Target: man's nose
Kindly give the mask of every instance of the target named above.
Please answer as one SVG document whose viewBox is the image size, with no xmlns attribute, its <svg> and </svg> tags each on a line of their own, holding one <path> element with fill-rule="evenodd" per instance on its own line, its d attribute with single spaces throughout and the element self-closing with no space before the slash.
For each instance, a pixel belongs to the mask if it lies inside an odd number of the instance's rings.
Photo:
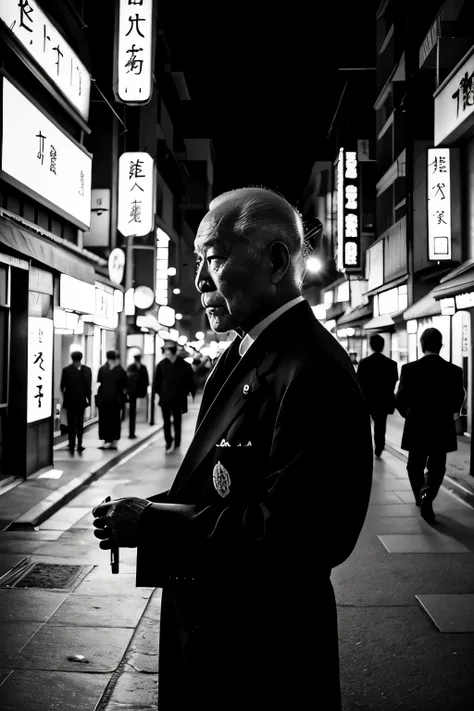
<svg viewBox="0 0 474 711">
<path fill-rule="evenodd" d="M 198 268 L 196 275 L 195 281 L 196 289 L 201 293 L 205 293 L 215 291 L 216 287 L 208 271 L 207 266 L 204 259 Z"/>
</svg>

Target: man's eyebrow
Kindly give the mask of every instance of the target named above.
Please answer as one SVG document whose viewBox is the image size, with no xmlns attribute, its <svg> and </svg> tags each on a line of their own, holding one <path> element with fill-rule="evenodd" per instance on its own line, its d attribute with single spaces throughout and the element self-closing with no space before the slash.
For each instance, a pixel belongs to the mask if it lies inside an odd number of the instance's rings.
<svg viewBox="0 0 474 711">
<path fill-rule="evenodd" d="M 202 245 L 202 247 L 195 247 L 193 251 L 194 255 L 198 256 L 202 254 L 205 248 L 208 247 L 214 246 L 218 243 L 218 239 L 215 237 L 208 237 Z"/>
</svg>

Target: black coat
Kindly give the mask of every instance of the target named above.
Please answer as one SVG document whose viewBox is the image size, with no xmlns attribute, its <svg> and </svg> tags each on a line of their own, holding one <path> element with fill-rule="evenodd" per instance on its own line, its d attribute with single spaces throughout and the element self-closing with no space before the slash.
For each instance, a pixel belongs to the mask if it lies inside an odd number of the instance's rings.
<svg viewBox="0 0 474 711">
<path fill-rule="evenodd" d="M 66 409 L 71 408 L 84 409 L 91 404 L 92 376 L 91 370 L 88 366 L 82 365 L 78 368 L 71 364 L 63 368 L 60 385 L 60 389 L 63 395 L 63 405 Z"/>
<path fill-rule="evenodd" d="M 396 397 L 396 407 L 402 416 L 406 418 L 401 445 L 402 449 L 409 451 L 420 451 L 429 453 L 457 451 L 456 427 L 453 415 L 460 411 L 464 398 L 463 373 L 461 368 L 446 361 L 438 355 L 427 355 L 417 361 L 405 364 L 402 368 L 399 387 Z"/>
<path fill-rule="evenodd" d="M 243 356 L 216 396 L 214 385 L 226 360 L 221 359 L 206 383 L 196 433 L 170 490 L 152 500 L 195 505 L 199 514 L 190 521 L 177 511 L 164 516 L 149 506 L 141 517 L 137 563 L 137 585 L 163 587 L 160 639 L 159 711 L 195 708 L 236 710 L 307 708 L 308 699 L 319 698 L 325 711 L 340 709 L 336 605 L 330 579 L 331 569 L 345 561 L 354 549 L 366 515 L 371 487 L 373 459 L 369 416 L 349 358 L 333 336 L 318 323 L 306 302 L 296 305 L 270 325 Z"/>
<path fill-rule="evenodd" d="M 138 365 L 134 362 L 127 367 L 127 390 L 129 395 L 133 397 L 140 398 L 146 397 L 149 384 L 149 377 L 147 369 L 143 364 Z"/>
<path fill-rule="evenodd" d="M 193 368 L 182 358 L 178 356 L 173 364 L 166 356 L 159 362 L 156 367 L 154 379 L 154 392 L 159 395 L 159 402 L 160 406 L 171 407 L 180 407 L 183 413 L 187 412 L 187 399 L 189 393 L 195 398 L 196 390 L 196 385 Z"/>
<path fill-rule="evenodd" d="M 395 387 L 398 380 L 398 370 L 397 363 L 393 360 L 380 353 L 373 353 L 373 354 L 361 360 L 358 367 L 357 375 L 361 389 L 367 401 L 369 408 L 371 414 L 392 414 L 395 409 Z"/>
<path fill-rule="evenodd" d="M 97 381 L 100 385 L 96 397 L 96 405 L 99 407 L 113 408 L 117 407 L 121 409 L 126 401 L 127 383 L 127 376 L 125 371 L 122 366 L 117 364 L 112 369 L 107 362 L 99 368 Z"/>
</svg>

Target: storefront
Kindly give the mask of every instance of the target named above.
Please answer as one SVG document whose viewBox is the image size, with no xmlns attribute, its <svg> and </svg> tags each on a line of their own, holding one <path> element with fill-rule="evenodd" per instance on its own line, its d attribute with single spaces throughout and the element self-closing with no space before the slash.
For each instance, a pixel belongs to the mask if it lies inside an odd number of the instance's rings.
<svg viewBox="0 0 474 711">
<path fill-rule="evenodd" d="M 338 340 L 348 353 L 355 353 L 358 362 L 369 354 L 368 339 L 367 331 L 363 327 L 373 315 L 372 304 L 366 304 L 347 309 L 337 322 L 336 335 Z"/>
<path fill-rule="evenodd" d="M 403 317 L 408 302 L 407 289 L 407 284 L 405 283 L 378 293 L 373 296 L 373 318 L 364 324 L 363 328 L 369 336 L 375 333 L 380 333 L 385 341 L 384 354 L 397 362 L 399 370 L 408 359 L 408 342 L 406 324 Z"/>
</svg>

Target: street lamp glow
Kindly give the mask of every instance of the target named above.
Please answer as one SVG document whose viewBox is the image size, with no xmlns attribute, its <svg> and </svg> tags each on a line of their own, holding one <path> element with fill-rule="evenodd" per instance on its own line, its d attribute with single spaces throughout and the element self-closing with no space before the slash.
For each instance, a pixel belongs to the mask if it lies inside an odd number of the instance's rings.
<svg viewBox="0 0 474 711">
<path fill-rule="evenodd" d="M 181 291 L 180 288 L 174 288 L 173 290 L 173 294 L 180 294 Z"/>
<path fill-rule="evenodd" d="M 176 313 L 175 315 L 175 319 L 178 320 L 182 320 L 183 316 L 181 313 Z"/>
<path fill-rule="evenodd" d="M 320 272 L 322 268 L 322 264 L 321 260 L 317 257 L 311 257 L 307 259 L 306 263 L 307 271 L 311 273 L 318 273 Z"/>
<path fill-rule="evenodd" d="M 176 268 L 174 267 L 169 267 L 167 270 L 168 277 L 169 276 L 175 276 L 176 274 Z"/>
<path fill-rule="evenodd" d="M 196 331 L 195 337 L 197 341 L 201 341 L 205 339 L 205 335 L 203 332 L 199 331 L 197 333 Z"/>
</svg>

